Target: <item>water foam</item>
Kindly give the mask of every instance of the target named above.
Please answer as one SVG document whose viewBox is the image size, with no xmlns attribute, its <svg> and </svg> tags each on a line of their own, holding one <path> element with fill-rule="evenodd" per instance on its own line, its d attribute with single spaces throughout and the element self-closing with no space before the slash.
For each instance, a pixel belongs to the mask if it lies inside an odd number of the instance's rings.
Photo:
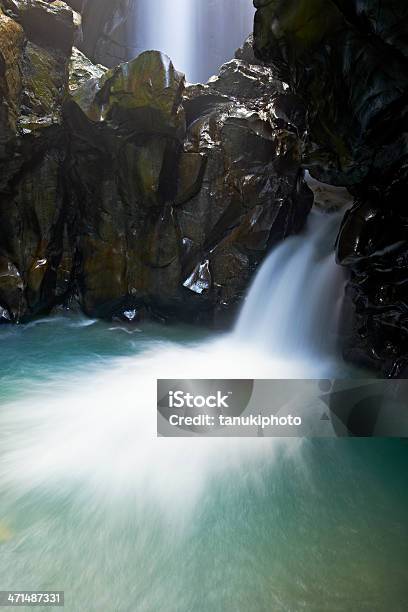
<svg viewBox="0 0 408 612">
<path fill-rule="evenodd" d="M 233 439 L 156 439 L 156 378 L 214 378 L 283 377 L 305 375 L 304 364 L 288 363 L 275 360 L 227 337 L 197 347 L 183 347 L 168 343 L 158 343 L 155 347 L 139 356 L 112 361 L 110 368 L 52 381 L 41 386 L 34 395 L 5 407 L 1 418 L 3 435 L 0 468 L 0 482 L 21 492 L 40 488 L 63 492 L 67 488 L 84 485 L 93 498 L 101 501 L 129 495 L 154 498 L 165 507 L 179 503 L 180 496 L 191 505 L 200 494 L 207 479 L 219 473 L 239 467 L 242 463 L 270 459 L 277 444 L 269 440 Z"/>
<path fill-rule="evenodd" d="M 185 346 L 170 342 L 154 342 L 139 355 L 96 363 L 91 371 L 60 375 L 28 389 L 29 395 L 4 407 L 1 415 L 2 453 L 0 464 L 0 484 L 21 494 L 34 490 L 51 490 L 62 493 L 69 489 L 83 491 L 96 503 L 111 503 L 129 495 L 137 504 L 147 500 L 180 511 L 180 498 L 184 509 L 192 507 L 203 492 L 207 481 L 218 474 L 242 470 L 245 464 L 272 462 L 276 451 L 284 443 L 269 439 L 157 439 L 156 434 L 156 378 L 319 378 L 334 375 L 335 361 L 327 343 L 320 340 L 331 336 L 326 331 L 336 323 L 336 303 L 343 286 L 341 277 L 334 275 L 332 255 L 319 248 L 335 218 L 321 215 L 311 220 L 308 231 L 283 243 L 269 256 L 254 283 L 235 332 L 194 346 Z M 285 449 L 294 448 L 298 443 L 285 441 Z"/>
</svg>

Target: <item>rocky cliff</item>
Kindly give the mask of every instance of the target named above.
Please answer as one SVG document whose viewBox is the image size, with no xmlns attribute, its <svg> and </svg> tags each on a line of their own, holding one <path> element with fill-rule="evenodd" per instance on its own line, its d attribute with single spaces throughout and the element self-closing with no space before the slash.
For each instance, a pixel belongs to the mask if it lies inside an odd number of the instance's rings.
<svg viewBox="0 0 408 612">
<path fill-rule="evenodd" d="M 128 47 L 128 18 L 130 11 L 132 11 L 137 0 L 68 0 L 67 4 L 82 14 L 82 35 L 78 46 L 91 60 L 109 67 L 113 67 L 135 55 L 133 49 Z"/>
<path fill-rule="evenodd" d="M 186 87 L 183 75 L 176 71 L 169 58 L 157 52 L 148 52 L 111 70 L 89 61 L 74 45 L 84 43 L 80 14 L 60 0 L 0 0 L 0 318 L 8 322 L 22 322 L 60 306 L 80 307 L 87 315 L 135 320 L 142 316 L 215 322 L 231 315 L 243 296 L 255 270 L 273 244 L 302 227 L 314 199 L 303 180 L 300 133 L 289 116 L 301 112 L 271 68 L 256 60 L 248 47 L 221 69 L 220 75 L 205 85 Z"/>
<path fill-rule="evenodd" d="M 378 369 L 387 376 L 403 376 L 408 374 L 408 214 L 406 204 L 408 169 L 408 6 L 405 0 L 329 0 L 254 0 L 258 9 L 255 20 L 255 48 L 257 57 L 268 63 L 290 86 L 290 92 L 306 107 L 305 122 L 296 123 L 306 134 L 302 161 L 315 177 L 329 183 L 348 187 L 355 198 L 355 205 L 345 218 L 337 243 L 337 261 L 351 270 L 351 280 L 348 287 L 349 305 L 345 344 L 345 358 Z"/>
</svg>

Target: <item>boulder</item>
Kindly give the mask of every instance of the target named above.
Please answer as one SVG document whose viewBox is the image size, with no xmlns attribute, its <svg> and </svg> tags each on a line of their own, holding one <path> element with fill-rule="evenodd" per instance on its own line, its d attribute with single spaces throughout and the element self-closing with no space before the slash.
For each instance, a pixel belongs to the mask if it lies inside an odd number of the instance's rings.
<svg viewBox="0 0 408 612">
<path fill-rule="evenodd" d="M 34 43 L 41 46 L 51 47 L 62 51 L 66 54 L 70 53 L 75 39 L 79 34 L 81 23 L 81 19 L 80 14 L 75 11 L 66 3 L 60 0 L 54 0 L 50 2 L 46 0 L 2 0 L 7 10 L 13 14 L 22 26 L 28 39 Z"/>
<path fill-rule="evenodd" d="M 166 134 L 176 137 L 183 138 L 185 130 L 184 111 L 180 103 L 184 87 L 184 75 L 176 71 L 170 59 L 164 54 L 154 51 L 147 51 L 128 63 L 122 64 L 109 72 L 105 72 L 96 84 L 92 78 L 72 94 L 73 101 L 92 122 L 108 122 L 113 126 L 129 132 Z M 89 87 L 95 95 L 89 98 Z"/>
</svg>

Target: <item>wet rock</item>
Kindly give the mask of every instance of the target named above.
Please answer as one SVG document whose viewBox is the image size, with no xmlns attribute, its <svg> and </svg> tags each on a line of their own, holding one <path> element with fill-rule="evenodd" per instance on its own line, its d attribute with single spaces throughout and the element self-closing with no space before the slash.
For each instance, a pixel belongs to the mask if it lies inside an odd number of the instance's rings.
<svg viewBox="0 0 408 612">
<path fill-rule="evenodd" d="M 52 7 L 44 2 L 8 2 L 2 2 L 9 15 L 0 17 L 9 30 L 9 39 L 0 40 L 0 55 L 5 58 L 6 87 L 2 87 L 2 97 L 9 111 L 7 122 L 14 132 L 6 147 L 7 154 L 0 165 L 0 256 L 3 262 L 0 284 L 0 305 L 8 310 L 13 321 L 24 320 L 39 313 L 48 311 L 56 301 L 57 289 L 58 267 L 62 254 L 62 241 L 64 218 L 63 172 L 62 166 L 66 151 L 65 131 L 63 126 L 62 105 L 68 90 L 68 69 L 70 49 L 76 28 L 74 13 L 64 2 L 55 2 Z M 41 19 L 64 39 L 58 44 L 42 31 Z M 9 56 L 10 40 L 14 54 Z"/>
<path fill-rule="evenodd" d="M 211 290 L 212 280 L 211 275 L 209 267 L 209 260 L 207 259 L 202 263 L 197 265 L 190 276 L 187 278 L 183 284 L 184 287 L 195 293 L 200 295 L 207 291 Z"/>
<path fill-rule="evenodd" d="M 24 302 L 24 296 L 23 292 L 24 286 L 23 281 L 17 268 L 11 261 L 4 256 L 0 256 L 0 302 L 2 305 L 0 309 L 1 318 L 3 322 L 9 322 L 18 321 L 22 312 L 26 306 Z"/>
<path fill-rule="evenodd" d="M 301 228 L 313 202 L 312 194 L 304 183 L 301 168 L 301 142 L 294 128 L 282 120 L 276 121 L 270 110 L 270 100 L 283 96 L 284 86 L 274 76 L 270 68 L 245 63 L 241 60 L 233 60 L 222 67 L 218 77 L 211 78 L 207 85 L 194 85 L 186 89 L 184 100 L 189 124 L 184 155 L 199 155 L 204 160 L 201 189 L 176 209 L 181 232 L 189 247 L 184 263 L 185 276 L 189 280 L 188 285 L 197 286 L 196 277 L 204 261 L 208 261 L 208 269 L 214 280 L 206 289 L 206 297 L 217 311 L 234 311 L 244 295 L 254 271 L 270 248 L 291 233 Z"/>
<path fill-rule="evenodd" d="M 183 151 L 180 156 L 178 167 L 178 176 L 177 191 L 175 200 L 175 204 L 177 205 L 185 203 L 197 194 L 200 190 L 204 176 L 206 166 L 207 158 L 204 154 L 186 151 Z"/>
<path fill-rule="evenodd" d="M 82 0 L 82 35 L 81 50 L 93 61 L 112 68 L 134 56 L 134 50 L 127 46 L 128 34 L 128 18 L 134 0 Z M 77 10 L 78 0 L 73 0 L 68 3 Z"/>
<path fill-rule="evenodd" d="M 107 68 L 99 64 L 93 64 L 80 50 L 75 47 L 74 46 L 70 57 L 69 74 L 69 92 L 73 94 L 86 83 L 95 82 L 100 82 L 100 79 L 107 73 Z"/>
<path fill-rule="evenodd" d="M 242 61 L 252 65 L 258 65 L 265 66 L 265 63 L 260 60 L 255 56 L 254 47 L 254 38 L 252 32 L 245 41 L 242 47 L 237 50 L 235 54 L 235 58 Z"/>
<path fill-rule="evenodd" d="M 294 101 L 288 101 L 284 85 L 271 69 L 254 60 L 247 48 L 206 84 L 186 87 L 184 76 L 175 69 L 169 58 L 158 52 L 145 52 L 135 59 L 111 69 L 93 63 L 75 46 L 76 17 L 64 2 L 8 2 L 10 13 L 0 23 L 15 34 L 10 48 L 3 37 L 1 49 L 8 65 L 16 62 L 18 70 L 9 72 L 5 120 L 9 127 L 11 153 L 0 166 L 0 184 L 2 203 L 0 210 L 0 306 L 12 321 L 23 321 L 61 306 L 80 308 L 87 315 L 131 321 L 148 316 L 163 320 L 213 321 L 232 314 L 238 306 L 258 265 L 275 243 L 301 228 L 312 205 L 312 195 L 304 180 L 301 165 L 302 142 L 296 125 L 288 118 L 300 112 Z M 40 11 L 63 37 L 59 44 L 51 44 L 50 33 L 42 35 L 37 16 Z"/>
<path fill-rule="evenodd" d="M 50 2 L 46 0 L 3 0 L 5 6 L 17 19 L 22 25 L 28 39 L 34 43 L 41 46 L 46 46 L 61 50 L 66 54 L 70 53 L 73 44 L 81 25 L 81 16 L 64 2 L 57 0 Z"/>
<path fill-rule="evenodd" d="M 18 124 L 23 134 L 28 134 L 62 122 L 62 103 L 66 93 L 67 77 L 66 73 L 67 65 L 67 57 L 59 52 L 41 47 L 30 41 L 26 42 L 22 62 L 23 82 L 24 86 L 22 94 L 19 120 Z"/>
<path fill-rule="evenodd" d="M 313 191 L 314 197 L 314 205 L 319 208 L 327 212 L 332 212 L 339 211 L 343 208 L 349 207 L 353 201 L 353 197 L 347 188 L 330 185 L 317 180 L 312 177 L 308 171 L 306 174 L 306 181 L 309 187 Z"/>
<path fill-rule="evenodd" d="M 257 0 L 254 37 L 256 55 L 261 61 L 266 62 L 288 83 L 292 96 L 301 98 L 307 108 L 303 123 L 293 116 L 293 122 L 304 135 L 303 165 L 309 169 L 313 177 L 331 185 L 347 187 L 354 195 L 355 205 L 346 218 L 339 236 L 337 250 L 339 262 L 353 272 L 347 294 L 354 306 L 349 311 L 354 320 L 345 343 L 345 354 L 352 360 L 375 367 L 387 375 L 394 375 L 402 369 L 397 365 L 408 353 L 408 338 L 405 321 L 408 316 L 405 281 L 407 270 L 406 263 L 407 218 L 403 203 L 408 182 L 407 151 L 408 118 L 407 107 L 408 73 L 408 40 L 406 34 L 407 6 L 403 0 L 384 3 L 377 0 L 326 2 L 299 2 L 295 0 Z"/>
<path fill-rule="evenodd" d="M 235 60 L 222 68 L 219 78 L 211 79 L 207 85 L 195 85 L 184 90 L 184 79 L 165 56 L 157 52 L 146 52 L 133 61 L 74 86 L 72 97 L 65 105 L 65 114 L 71 137 L 70 184 L 73 188 L 71 209 L 78 210 L 79 257 L 78 282 L 84 311 L 93 316 L 106 316 L 124 308 L 147 308 L 155 317 L 212 318 L 222 301 L 225 311 L 239 302 L 254 270 L 271 245 L 302 226 L 312 203 L 311 193 L 302 183 L 298 136 L 282 120 L 276 125 L 268 113 L 269 93 L 283 94 L 283 88 L 268 69 Z M 229 275 L 235 265 L 241 290 L 234 293 Z M 248 84 L 242 100 L 237 98 L 241 80 Z M 211 281 L 213 260 L 217 277 L 216 284 Z M 231 289 L 223 292 L 222 287 L 228 283 Z"/>
<path fill-rule="evenodd" d="M 103 75 L 99 84 L 95 86 L 95 96 L 91 99 L 78 88 L 73 95 L 73 99 L 90 121 L 99 122 L 107 121 L 116 126 L 126 130 L 152 134 L 156 133 L 172 135 L 183 138 L 185 129 L 184 112 L 180 103 L 184 87 L 184 76 L 175 70 L 171 61 L 168 57 L 161 53 L 153 51 L 147 51 L 131 62 L 126 63 Z M 87 92 L 89 84 L 84 86 Z"/>
<path fill-rule="evenodd" d="M 0 159 L 7 157 L 7 146 L 12 144 L 16 136 L 16 124 L 19 113 L 20 99 L 22 92 L 22 82 L 20 68 L 20 64 L 23 52 L 24 36 L 24 32 L 21 26 L 16 22 L 5 14 L 0 7 Z"/>
</svg>

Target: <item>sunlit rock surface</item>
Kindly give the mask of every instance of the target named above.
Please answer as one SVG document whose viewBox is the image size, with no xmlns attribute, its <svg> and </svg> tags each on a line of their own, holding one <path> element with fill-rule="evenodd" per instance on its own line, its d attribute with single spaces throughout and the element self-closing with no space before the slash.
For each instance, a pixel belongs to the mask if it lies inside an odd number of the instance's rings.
<svg viewBox="0 0 408 612">
<path fill-rule="evenodd" d="M 52 310 L 55 305 L 79 306 L 88 315 L 110 318 L 153 316 L 161 319 L 221 322 L 231 317 L 241 300 L 259 263 L 276 242 L 301 228 L 312 205 L 312 195 L 303 180 L 301 165 L 301 139 L 287 117 L 285 86 L 248 52 L 250 43 L 206 85 L 188 86 L 167 56 L 159 52 L 146 52 L 133 60 L 110 70 L 91 61 L 73 45 L 78 41 L 79 15 L 64 2 L 0 0 L 1 112 L 3 159 L 0 169 L 1 206 L 0 213 L 0 294 L 1 320 L 19 322 Z M 39 15 L 50 21 L 61 38 L 57 45 L 47 32 L 42 38 Z"/>
<path fill-rule="evenodd" d="M 255 19 L 255 50 L 258 58 L 269 63 L 290 86 L 290 90 L 307 104 L 306 124 L 294 120 L 306 134 L 303 161 L 314 177 L 326 183 L 348 187 L 355 197 L 355 205 L 347 215 L 338 240 L 338 261 L 353 271 L 347 293 L 354 306 L 349 305 L 347 316 L 353 321 L 348 327 L 344 353 L 348 359 L 381 369 L 384 374 L 394 376 L 406 375 L 408 371 L 408 218 L 405 201 L 408 184 L 408 121 L 407 102 L 408 80 L 408 6 L 405 0 L 392 0 L 386 3 L 379 0 L 341 0 L 329 3 L 323 0 L 256 0 L 257 12 Z"/>
</svg>

